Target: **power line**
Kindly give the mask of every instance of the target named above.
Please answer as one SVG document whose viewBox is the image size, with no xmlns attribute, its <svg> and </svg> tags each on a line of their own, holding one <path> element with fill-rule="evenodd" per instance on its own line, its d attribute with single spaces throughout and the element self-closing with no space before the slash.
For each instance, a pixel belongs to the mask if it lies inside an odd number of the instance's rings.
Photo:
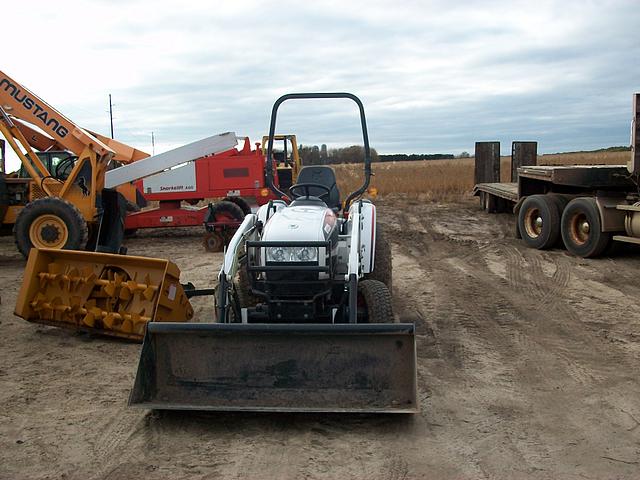
<svg viewBox="0 0 640 480">
<path fill-rule="evenodd" d="M 111 137 L 113 140 L 114 136 L 113 117 L 112 101 L 112 97 L 110 93 L 109 96 L 109 107 L 110 123 L 110 127 Z"/>
</svg>

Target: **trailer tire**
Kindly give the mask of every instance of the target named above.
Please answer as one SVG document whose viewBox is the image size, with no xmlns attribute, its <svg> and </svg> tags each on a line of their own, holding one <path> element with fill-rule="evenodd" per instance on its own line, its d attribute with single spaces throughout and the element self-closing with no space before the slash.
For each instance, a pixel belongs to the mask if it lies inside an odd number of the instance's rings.
<svg viewBox="0 0 640 480">
<path fill-rule="evenodd" d="M 387 239 L 381 226 L 379 223 L 376 227 L 375 250 L 374 267 L 373 271 L 364 275 L 364 279 L 378 280 L 386 285 L 391 293 L 392 289 L 392 255 L 391 246 Z"/>
<path fill-rule="evenodd" d="M 557 242 L 560 237 L 560 219 L 558 203 L 549 195 L 533 195 L 526 198 L 523 203 L 518 214 L 518 227 L 523 240 L 530 248 L 543 249 L 547 249 L 553 247 Z"/>
<path fill-rule="evenodd" d="M 61 198 L 55 197 L 47 197 L 32 201 L 21 210 L 14 225 L 13 232 L 16 245 L 21 254 L 27 258 L 32 247 L 77 250 L 84 249 L 88 239 L 88 229 L 87 224 L 79 210 L 71 203 Z"/>
<path fill-rule="evenodd" d="M 561 230 L 564 243 L 569 252 L 579 257 L 588 258 L 596 257 L 602 254 L 611 240 L 611 233 L 601 231 L 600 214 L 595 199 L 591 197 L 579 197 L 570 201 L 564 211 L 561 222 Z"/>
<path fill-rule="evenodd" d="M 244 198 L 240 197 L 227 197 L 223 199 L 223 201 L 233 203 L 237 205 L 242 211 L 244 215 L 243 218 L 247 215 L 252 213 L 251 208 L 249 204 Z"/>
<path fill-rule="evenodd" d="M 391 292 L 387 286 L 379 280 L 369 279 L 364 279 L 359 282 L 358 287 L 359 304 L 363 306 L 365 311 L 364 320 L 365 323 L 391 323 L 395 322 L 393 312 Z"/>
</svg>

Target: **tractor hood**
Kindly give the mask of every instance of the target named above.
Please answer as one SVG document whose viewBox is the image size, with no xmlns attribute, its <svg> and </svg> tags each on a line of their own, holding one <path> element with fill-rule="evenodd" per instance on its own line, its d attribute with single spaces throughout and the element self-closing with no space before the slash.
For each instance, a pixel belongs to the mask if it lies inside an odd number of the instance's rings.
<svg viewBox="0 0 640 480">
<path fill-rule="evenodd" d="M 332 210 L 328 208 L 320 206 L 289 206 L 276 212 L 268 221 L 265 226 L 262 240 L 269 241 L 323 241 L 328 239 L 336 228 L 336 216 Z"/>
</svg>

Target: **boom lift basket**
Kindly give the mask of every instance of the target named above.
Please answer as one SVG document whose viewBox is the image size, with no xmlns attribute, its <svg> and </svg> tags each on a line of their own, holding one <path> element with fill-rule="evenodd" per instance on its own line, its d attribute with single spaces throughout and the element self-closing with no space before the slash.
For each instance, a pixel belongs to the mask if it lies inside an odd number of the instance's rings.
<svg viewBox="0 0 640 480">
<path fill-rule="evenodd" d="M 31 322 L 93 332 L 142 341 L 147 323 L 152 320 L 175 322 L 183 322 L 192 319 L 193 310 L 179 282 L 180 272 L 176 265 L 167 260 L 91 252 L 32 248 L 28 259 L 22 286 L 17 299 L 15 314 Z"/>
<path fill-rule="evenodd" d="M 134 386 L 129 399 L 129 405 L 149 409 L 240 411 L 406 413 L 417 412 L 414 324 L 201 324 L 194 323 L 182 324 L 153 322 L 148 325 Z"/>
</svg>

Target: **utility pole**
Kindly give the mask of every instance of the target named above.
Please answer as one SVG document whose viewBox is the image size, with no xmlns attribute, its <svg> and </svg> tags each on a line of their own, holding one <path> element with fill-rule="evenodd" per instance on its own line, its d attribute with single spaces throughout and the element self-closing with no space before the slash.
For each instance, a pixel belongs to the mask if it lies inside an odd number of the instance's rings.
<svg viewBox="0 0 640 480">
<path fill-rule="evenodd" d="M 109 105 L 110 125 L 111 137 L 113 140 L 114 136 L 113 119 L 112 101 L 112 97 L 110 93 L 109 95 Z"/>
<path fill-rule="evenodd" d="M 155 146 L 154 133 L 152 130 L 151 134 L 152 148 L 152 155 L 155 155 Z"/>
</svg>

